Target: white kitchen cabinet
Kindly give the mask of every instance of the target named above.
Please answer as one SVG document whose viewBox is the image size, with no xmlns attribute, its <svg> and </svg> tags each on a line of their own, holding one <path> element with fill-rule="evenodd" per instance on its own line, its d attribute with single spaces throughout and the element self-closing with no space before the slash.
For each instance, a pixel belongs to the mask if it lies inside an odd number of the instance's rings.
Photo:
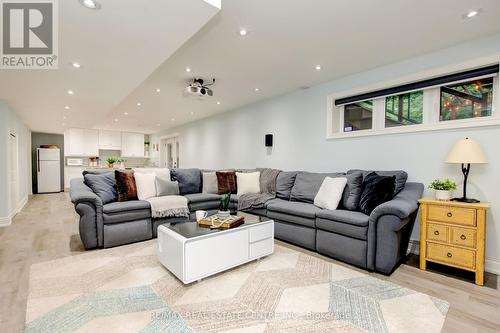
<svg viewBox="0 0 500 333">
<path fill-rule="evenodd" d="M 99 149 L 108 150 L 121 150 L 122 142 L 122 137 L 121 132 L 115 131 L 103 130 L 99 130 Z"/>
<path fill-rule="evenodd" d="M 121 157 L 144 157 L 144 134 L 134 133 L 122 132 L 122 142 Z"/>
<path fill-rule="evenodd" d="M 98 147 L 98 131 L 96 130 L 73 128 L 69 128 L 65 133 L 65 156 L 99 156 Z"/>
<path fill-rule="evenodd" d="M 85 170 L 84 167 L 74 166 L 67 166 L 64 168 L 65 178 L 65 189 L 67 189 L 70 187 L 70 183 L 71 179 L 78 178 L 83 178 L 83 171 Z"/>
</svg>

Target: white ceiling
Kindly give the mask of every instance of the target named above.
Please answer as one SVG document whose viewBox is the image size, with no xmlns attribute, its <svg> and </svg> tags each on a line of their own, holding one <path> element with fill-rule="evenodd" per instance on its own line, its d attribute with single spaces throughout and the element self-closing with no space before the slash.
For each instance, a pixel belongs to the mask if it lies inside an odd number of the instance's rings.
<svg viewBox="0 0 500 333">
<path fill-rule="evenodd" d="M 62 132 L 62 106 L 71 103 L 75 105 L 64 122 L 68 126 L 91 126 L 149 133 L 154 132 L 292 91 L 304 86 L 309 86 L 408 58 L 500 31 L 500 1 L 494 0 L 308 0 L 223 0 L 221 11 L 174 54 L 170 56 L 175 47 L 169 47 L 157 42 L 160 37 L 166 38 L 174 24 L 191 23 L 191 16 L 204 17 L 202 12 L 197 16 L 187 7 L 173 11 L 170 7 L 173 1 L 151 0 L 145 1 L 111 0 L 104 1 L 99 20 L 95 18 L 96 14 L 74 6 L 77 1 L 66 1 L 60 18 L 64 21 L 61 30 L 61 60 L 59 73 L 40 71 L 36 73 L 0 72 L 0 94 L 19 111 L 32 130 Z M 182 95 L 183 89 L 194 76 L 217 79 L 214 97 L 205 100 L 189 99 Z M 63 64 L 78 59 L 86 67 L 77 71 Z M 462 19 L 463 13 L 482 8 L 481 14 L 470 20 Z M 250 32 L 243 38 L 237 33 L 242 26 Z M 64 94 L 70 87 L 78 94 L 70 98 Z M 321 72 L 314 69 L 316 64 L 323 66 Z M 184 72 L 186 67 L 191 67 L 191 73 Z"/>
<path fill-rule="evenodd" d="M 63 133 L 64 125 L 78 127 L 93 127 L 100 121 L 157 68 L 216 14 L 220 10 L 203 0 L 150 0 L 144 1 L 98 0 L 102 5 L 102 10 L 91 10 L 80 5 L 79 0 L 60 0 L 59 5 L 59 70 L 0 70 L 0 99 L 4 99 L 16 110 L 28 127 L 35 131 Z M 70 64 L 76 61 L 84 66 L 80 69 L 75 69 Z M 71 96 L 67 95 L 67 90 L 73 90 L 75 94 Z M 72 107 L 69 111 L 64 110 L 65 105 Z"/>
</svg>

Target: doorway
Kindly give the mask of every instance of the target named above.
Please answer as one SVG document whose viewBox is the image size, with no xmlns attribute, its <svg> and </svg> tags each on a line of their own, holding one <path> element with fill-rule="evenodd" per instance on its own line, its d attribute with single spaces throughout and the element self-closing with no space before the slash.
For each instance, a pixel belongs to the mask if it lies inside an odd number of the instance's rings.
<svg viewBox="0 0 500 333">
<path fill-rule="evenodd" d="M 165 167 L 169 169 L 179 168 L 180 164 L 179 163 L 180 159 L 179 154 L 180 153 L 179 136 L 175 135 L 176 136 L 165 137 L 160 139 L 160 167 Z"/>
<path fill-rule="evenodd" d="M 9 194 L 9 211 L 11 215 L 15 214 L 18 207 L 19 199 L 19 179 L 18 170 L 19 172 L 18 163 L 18 142 L 17 137 L 14 133 L 10 133 L 9 138 L 9 156 L 8 160 Z"/>
</svg>

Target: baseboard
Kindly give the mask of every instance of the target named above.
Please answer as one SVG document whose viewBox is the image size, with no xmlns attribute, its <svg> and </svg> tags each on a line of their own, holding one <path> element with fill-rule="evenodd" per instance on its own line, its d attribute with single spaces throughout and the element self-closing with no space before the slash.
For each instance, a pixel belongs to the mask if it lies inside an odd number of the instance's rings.
<svg viewBox="0 0 500 333">
<path fill-rule="evenodd" d="M 500 275 L 500 259 L 486 257 L 485 264 L 485 271 L 499 275 Z M 419 255 L 420 241 L 418 240 L 410 240 L 407 253 L 416 254 L 414 255 Z"/>
<path fill-rule="evenodd" d="M 25 196 L 19 203 L 15 210 L 9 216 L 5 217 L 0 217 L 0 227 L 6 227 L 12 224 L 12 220 L 16 214 L 18 214 L 24 207 L 27 204 L 28 200 L 28 196 Z"/>
</svg>

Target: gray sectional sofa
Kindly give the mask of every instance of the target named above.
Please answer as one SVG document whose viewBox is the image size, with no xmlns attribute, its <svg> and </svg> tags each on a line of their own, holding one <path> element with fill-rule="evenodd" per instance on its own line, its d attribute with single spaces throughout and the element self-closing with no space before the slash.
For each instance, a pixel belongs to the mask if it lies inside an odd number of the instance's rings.
<svg viewBox="0 0 500 333">
<path fill-rule="evenodd" d="M 396 176 L 396 194 L 393 199 L 376 207 L 369 216 L 352 209 L 347 187 L 338 210 L 327 210 L 316 207 L 312 201 L 323 179 L 327 176 L 351 175 L 360 173 L 364 177 L 369 171 L 351 170 L 346 173 L 324 174 L 301 172 L 281 172 L 276 181 L 277 197 L 267 202 L 263 208 L 255 209 L 248 212 L 270 218 L 275 221 L 275 238 L 306 248 L 336 259 L 341 260 L 366 269 L 390 274 L 405 255 L 418 209 L 418 200 L 422 195 L 424 187 L 421 183 L 406 183 L 407 174 L 401 171 L 376 173 Z M 104 205 L 97 195 L 84 183 L 83 179 L 71 179 L 70 196 L 80 217 L 79 225 L 81 239 L 86 249 L 109 247 L 150 239 L 157 236 L 157 228 L 160 224 L 184 221 L 186 218 L 172 218 L 152 219 L 149 203 L 145 201 L 114 202 Z M 213 214 L 218 211 L 220 195 L 215 194 L 196 193 L 184 195 L 188 200 L 190 212 L 206 210 Z M 231 210 L 237 210 L 238 200 L 237 195 L 231 195 Z"/>
</svg>

